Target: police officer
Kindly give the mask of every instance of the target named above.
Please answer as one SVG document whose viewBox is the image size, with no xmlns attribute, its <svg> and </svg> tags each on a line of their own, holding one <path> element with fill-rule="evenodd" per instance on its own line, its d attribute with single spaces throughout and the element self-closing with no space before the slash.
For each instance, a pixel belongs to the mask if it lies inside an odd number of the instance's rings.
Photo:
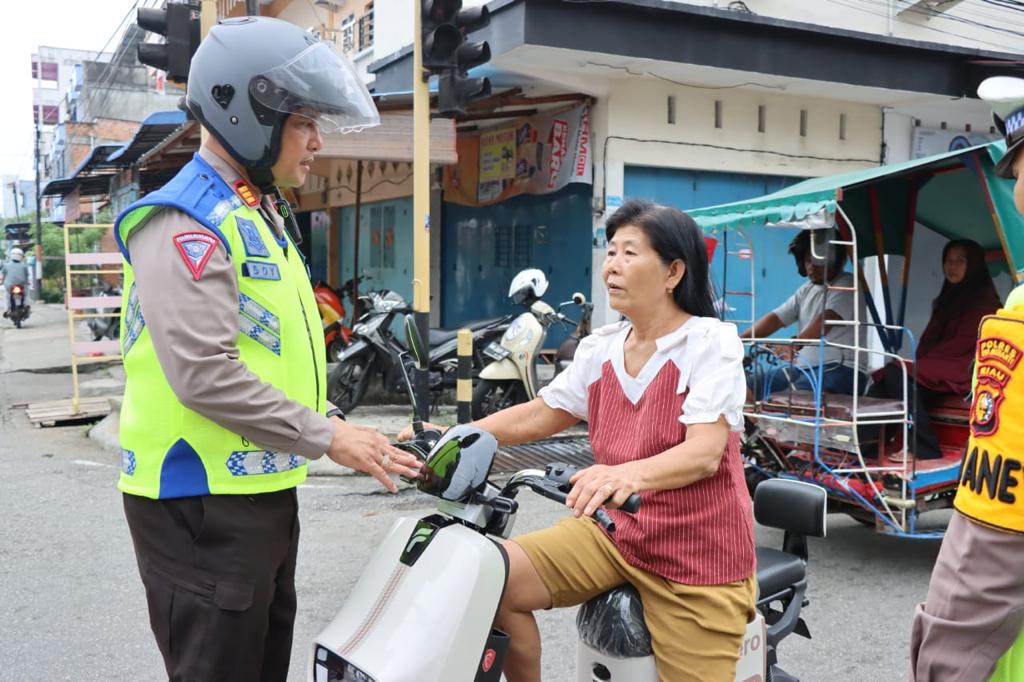
<svg viewBox="0 0 1024 682">
<path fill-rule="evenodd" d="M 5 291 L 4 304 L 7 309 L 4 312 L 4 317 L 8 316 L 10 305 L 10 288 L 16 284 L 26 288 L 30 285 L 30 271 L 28 266 L 24 261 L 24 251 L 18 247 L 13 247 L 8 254 L 9 261 L 0 267 L 0 281 L 4 286 Z"/>
<path fill-rule="evenodd" d="M 119 486 L 148 603 L 152 629 L 171 680 L 286 680 L 296 605 L 294 575 L 299 531 L 296 488 L 306 478 L 307 460 L 325 455 L 340 465 L 371 474 L 392 493 L 397 489 L 388 474 L 416 475 L 417 462 L 373 429 L 347 424 L 325 399 L 325 353 L 322 329 L 305 264 L 286 226 L 293 220 L 277 188 L 301 186 L 322 143 L 321 131 L 354 130 L 379 123 L 374 103 L 350 64 L 306 31 L 276 19 L 248 17 L 221 21 L 203 40 L 192 61 L 185 106 L 210 134 L 197 155 L 164 187 L 133 204 L 119 216 L 114 230 L 124 259 L 124 294 L 121 339 L 126 381 L 120 431 L 122 451 Z"/>
<path fill-rule="evenodd" d="M 1016 409 L 1024 400 L 1024 363 L 1014 361 L 1014 348 L 1024 348 L 1024 287 L 1017 287 L 1009 296 L 1003 310 L 982 322 L 981 339 L 994 339 L 992 347 L 980 347 L 975 369 L 990 363 L 1010 378 L 1004 386 L 976 381 L 971 433 L 952 516 L 932 574 L 926 601 L 915 612 L 912 634 L 912 679 L 921 682 L 972 682 L 989 679 L 1024 680 L 1024 640 L 1017 639 L 1024 625 L 1024 482 L 1024 454 L 1018 450 L 1020 413 Z M 1013 193 L 1016 209 L 1024 215 L 1024 78 L 996 77 L 985 80 L 978 89 L 979 97 L 991 104 L 998 129 L 1004 134 L 1007 150 L 995 166 L 997 176 L 1015 179 Z M 1002 420 L 994 418 L 1002 410 Z"/>
</svg>

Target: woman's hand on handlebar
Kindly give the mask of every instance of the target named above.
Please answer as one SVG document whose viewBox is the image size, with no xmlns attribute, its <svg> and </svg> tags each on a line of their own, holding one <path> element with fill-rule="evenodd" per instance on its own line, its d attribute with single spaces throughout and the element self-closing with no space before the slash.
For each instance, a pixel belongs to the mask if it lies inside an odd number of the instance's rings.
<svg viewBox="0 0 1024 682">
<path fill-rule="evenodd" d="M 591 516 L 602 504 L 614 509 L 623 504 L 631 495 L 640 491 L 636 482 L 627 469 L 621 466 L 594 465 L 579 471 L 569 479 L 573 486 L 566 499 L 566 504 L 573 512 L 575 516 Z"/>
<path fill-rule="evenodd" d="M 412 424 L 408 424 L 397 436 L 397 442 L 405 442 L 412 439 L 415 434 Z M 446 427 L 433 424 L 429 422 L 422 422 L 423 430 L 433 430 L 442 433 L 446 430 Z"/>
</svg>

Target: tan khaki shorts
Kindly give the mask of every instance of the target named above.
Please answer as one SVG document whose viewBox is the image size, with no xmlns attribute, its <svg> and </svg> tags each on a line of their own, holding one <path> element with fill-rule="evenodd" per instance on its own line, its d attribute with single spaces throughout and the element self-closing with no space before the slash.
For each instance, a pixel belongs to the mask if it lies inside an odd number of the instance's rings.
<svg viewBox="0 0 1024 682">
<path fill-rule="evenodd" d="M 650 632 L 659 678 L 667 682 L 697 681 L 704 682 L 732 682 L 746 625 L 754 616 L 756 584 L 754 576 L 740 581 L 718 585 L 691 586 L 673 582 L 627 563 L 614 545 L 591 519 L 569 517 L 550 528 L 513 538 L 530 559 L 550 594 L 554 608 L 578 605 L 627 581 L 641 594 L 647 626 Z"/>
</svg>

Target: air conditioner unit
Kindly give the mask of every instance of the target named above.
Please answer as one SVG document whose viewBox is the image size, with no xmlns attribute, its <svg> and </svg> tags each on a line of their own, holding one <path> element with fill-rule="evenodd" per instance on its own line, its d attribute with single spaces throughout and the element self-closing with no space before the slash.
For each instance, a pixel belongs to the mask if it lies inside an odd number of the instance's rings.
<svg viewBox="0 0 1024 682">
<path fill-rule="evenodd" d="M 963 0 L 896 0 L 896 14 L 902 14 L 908 11 L 912 11 L 916 14 L 921 13 L 929 14 L 945 12 L 959 4 Z"/>
</svg>

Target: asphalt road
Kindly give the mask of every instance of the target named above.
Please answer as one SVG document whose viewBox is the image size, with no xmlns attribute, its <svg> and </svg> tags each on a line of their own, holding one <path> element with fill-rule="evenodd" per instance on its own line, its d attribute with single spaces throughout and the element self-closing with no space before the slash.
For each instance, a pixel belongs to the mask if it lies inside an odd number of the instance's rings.
<svg viewBox="0 0 1024 682">
<path fill-rule="evenodd" d="M 145 603 L 117 490 L 115 457 L 85 437 L 83 427 L 35 429 L 11 403 L 68 396 L 69 376 L 9 371 L 0 374 L 0 528 L 0 680 L 157 680 L 163 677 L 160 659 L 149 631 Z M 779 651 L 784 668 L 806 680 L 906 680 L 910 621 L 914 605 L 923 598 L 939 543 L 883 537 L 842 516 L 829 516 L 829 537 L 810 541 L 809 604 L 804 614 L 814 640 L 790 637 Z M 303 537 L 298 562 L 298 612 L 290 680 L 304 680 L 309 641 L 339 608 L 379 540 L 398 516 L 425 513 L 431 508 L 430 499 L 411 490 L 394 497 L 377 493 L 376 484 L 364 477 L 314 477 L 299 491 Z M 545 643 L 544 680 L 574 681 L 574 610 L 540 614 Z M 562 513 L 556 504 L 523 493 L 517 531 L 523 532 L 550 524 Z M 758 542 L 780 547 L 781 533 L 758 528 Z M 3 355 L 11 329 L 0 329 L 0 358 L 10 367 L 14 359 Z M 942 512 L 929 520 L 943 522 Z"/>
</svg>

